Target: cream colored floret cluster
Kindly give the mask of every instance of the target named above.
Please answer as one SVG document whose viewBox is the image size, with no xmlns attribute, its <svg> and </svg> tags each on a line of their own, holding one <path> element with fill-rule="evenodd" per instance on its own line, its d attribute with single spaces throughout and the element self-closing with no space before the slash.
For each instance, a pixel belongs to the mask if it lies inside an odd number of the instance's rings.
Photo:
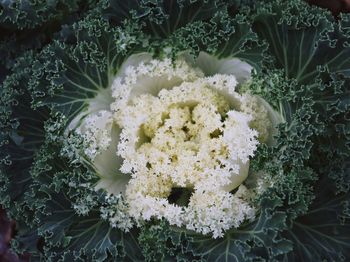
<svg viewBox="0 0 350 262">
<path fill-rule="evenodd" d="M 94 114 L 87 116 L 84 122 L 84 124 L 75 131 L 82 136 L 84 140 L 84 151 L 85 155 L 89 157 L 93 161 L 97 155 L 101 152 L 109 147 L 112 140 L 111 135 L 112 126 L 114 121 L 113 117 L 111 112 L 105 110 L 101 110 Z"/>
<path fill-rule="evenodd" d="M 222 236 L 225 231 L 232 227 L 238 227 L 243 221 L 253 219 L 256 211 L 251 202 L 254 192 L 242 184 L 248 175 L 249 159 L 254 156 L 258 143 L 267 141 L 270 124 L 267 111 L 254 96 L 247 94 L 239 94 L 235 89 L 237 82 L 233 75 L 217 75 L 206 77 L 200 70 L 192 68 L 183 60 L 177 60 L 175 65 L 169 60 L 152 60 L 146 64 L 142 63 L 135 67 L 130 66 L 124 75 L 115 79 L 112 90 L 115 101 L 112 105 L 113 119 L 122 129 L 116 153 L 124 160 L 120 171 L 133 175 L 126 188 L 125 197 L 129 207 L 127 212 L 138 223 L 152 218 L 168 220 L 170 224 L 181 226 L 204 234 L 212 233 L 214 238 Z M 93 139 L 87 153 L 94 156 L 98 147 L 104 147 L 110 137 L 95 125 L 93 119 L 89 122 L 92 127 L 90 131 L 98 135 Z M 194 191 L 187 206 L 179 206 L 168 201 L 173 188 L 188 188 Z M 235 193 L 230 192 L 238 187 Z"/>
</svg>

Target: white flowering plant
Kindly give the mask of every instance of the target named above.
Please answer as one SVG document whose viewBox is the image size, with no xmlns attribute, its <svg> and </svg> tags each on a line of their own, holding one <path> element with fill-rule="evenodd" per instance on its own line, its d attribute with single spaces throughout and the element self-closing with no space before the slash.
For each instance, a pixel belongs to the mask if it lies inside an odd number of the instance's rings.
<svg viewBox="0 0 350 262">
<path fill-rule="evenodd" d="M 86 11 L 68 18 L 49 42 L 22 52 L 3 81 L 1 92 L 1 147 L 1 203 L 17 221 L 18 233 L 12 245 L 17 252 L 30 252 L 32 261 L 174 261 L 345 261 L 350 258 L 349 103 L 349 16 L 343 15 L 337 20 L 328 12 L 299 1 L 270 0 L 260 4 L 249 1 L 133 1 L 105 0 L 89 4 Z"/>
</svg>

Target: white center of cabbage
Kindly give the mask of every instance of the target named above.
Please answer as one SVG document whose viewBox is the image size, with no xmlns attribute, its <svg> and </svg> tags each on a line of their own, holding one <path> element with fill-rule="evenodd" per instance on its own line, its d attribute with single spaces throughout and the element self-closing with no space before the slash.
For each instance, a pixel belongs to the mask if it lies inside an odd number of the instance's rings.
<svg viewBox="0 0 350 262">
<path fill-rule="evenodd" d="M 223 232 L 232 227 L 238 227 L 244 220 L 254 218 L 255 210 L 251 202 L 254 190 L 248 189 L 242 184 L 249 174 L 249 159 L 253 157 L 258 143 L 273 144 L 274 127 L 279 121 L 278 115 L 264 99 L 246 93 L 241 95 L 236 89 L 238 84 L 249 79 L 251 67 L 246 63 L 236 59 L 226 59 L 221 61 L 202 52 L 196 62 L 189 59 L 185 55 L 172 63 L 171 59 L 154 60 L 147 54 L 131 56 L 123 65 L 112 86 L 112 94 L 114 101 L 111 105 L 111 110 L 104 110 L 87 117 L 77 130 L 85 136 L 86 146 L 85 153 L 91 160 L 101 178 L 95 189 L 102 188 L 115 195 L 122 193 L 126 200 L 128 208 L 122 210 L 138 223 L 153 218 L 161 219 L 165 218 L 169 223 L 188 228 L 204 234 L 212 233 L 214 237 L 222 236 Z M 180 206 L 168 200 L 174 188 L 190 189 L 192 195 L 188 196 L 187 206 Z M 123 224 L 124 216 L 113 218 L 114 223 Z M 238 190 L 232 193 L 233 188 Z"/>
<path fill-rule="evenodd" d="M 121 137 L 118 146 L 118 153 L 124 160 L 122 171 L 126 173 L 134 173 L 133 177 L 128 186 L 133 188 L 128 196 L 133 195 L 135 190 L 145 195 L 156 197 L 168 197 L 173 187 L 187 187 L 204 190 L 224 190 L 228 192 L 240 185 L 248 175 L 249 157 L 253 156 L 258 142 L 256 138 L 259 133 L 248 126 L 252 116 L 235 110 L 230 110 L 229 102 L 214 89 L 210 87 L 210 78 L 202 78 L 192 82 L 185 82 L 169 90 L 162 89 L 157 97 L 150 95 L 141 95 L 133 99 L 130 105 L 120 111 L 118 116 L 119 124 L 123 127 Z"/>
</svg>

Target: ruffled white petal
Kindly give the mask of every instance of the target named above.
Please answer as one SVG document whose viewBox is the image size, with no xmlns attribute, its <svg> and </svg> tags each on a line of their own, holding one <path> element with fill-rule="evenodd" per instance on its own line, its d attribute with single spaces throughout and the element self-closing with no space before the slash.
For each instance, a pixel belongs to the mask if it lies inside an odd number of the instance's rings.
<svg viewBox="0 0 350 262">
<path fill-rule="evenodd" d="M 200 52 L 197 58 L 194 59 L 188 52 L 185 52 L 180 55 L 185 58 L 184 59 L 195 67 L 199 68 L 204 72 L 205 76 L 212 76 L 216 74 L 232 75 L 236 77 L 237 81 L 241 84 L 252 78 L 251 75 L 253 67 L 247 63 L 237 58 L 226 58 L 220 59 L 216 57 L 205 52 Z"/>
<path fill-rule="evenodd" d="M 116 75 L 115 78 L 121 77 L 122 78 L 126 76 L 127 69 L 130 67 L 136 67 L 141 64 L 143 63 L 147 63 L 152 60 L 152 54 L 150 53 L 143 52 L 135 54 L 134 54 L 130 56 L 123 62 Z"/>
<path fill-rule="evenodd" d="M 96 190 L 100 189 L 104 189 L 110 194 L 116 195 L 121 194 L 125 194 L 126 186 L 129 181 L 131 177 L 129 174 L 124 174 L 120 172 L 120 167 L 122 162 L 121 158 L 117 156 L 116 151 L 120 133 L 120 129 L 114 124 L 111 131 L 111 141 L 107 148 L 99 153 L 93 160 L 93 164 L 100 178 L 98 182 L 95 187 Z"/>
<path fill-rule="evenodd" d="M 203 76 L 201 71 L 191 68 L 188 64 L 183 61 L 178 61 L 174 66 L 170 59 L 166 59 L 162 61 L 158 60 L 153 60 L 142 62 L 137 66 L 129 66 L 125 68 L 124 73 L 116 77 L 112 85 L 112 95 L 115 100 L 115 102 L 111 104 L 111 109 L 118 115 L 120 111 L 128 105 L 129 105 L 133 98 L 137 97 L 143 94 L 157 95 L 160 90 L 169 89 L 180 84 L 184 81 L 192 81 Z"/>
<path fill-rule="evenodd" d="M 84 139 L 85 148 L 84 153 L 90 160 L 97 173 L 100 177 L 100 179 L 95 187 L 96 190 L 102 188 L 111 194 L 117 195 L 121 193 L 124 194 L 126 185 L 130 179 L 130 175 L 122 174 L 119 170 L 121 163 L 121 159 L 116 155 L 117 145 L 120 135 L 120 129 L 114 122 L 111 111 L 101 110 L 85 118 L 84 121 L 75 131 L 81 135 Z"/>
<path fill-rule="evenodd" d="M 66 129 L 66 134 L 71 131 L 76 129 L 79 128 L 85 124 L 86 118 L 99 112 L 105 110 L 109 110 L 111 104 L 113 100 L 111 96 L 111 89 L 109 88 L 104 88 L 106 89 L 100 88 L 102 89 L 99 89 L 97 94 L 94 98 L 86 99 L 86 102 L 88 105 L 87 109 L 81 112 L 74 117 L 70 122 Z"/>
</svg>

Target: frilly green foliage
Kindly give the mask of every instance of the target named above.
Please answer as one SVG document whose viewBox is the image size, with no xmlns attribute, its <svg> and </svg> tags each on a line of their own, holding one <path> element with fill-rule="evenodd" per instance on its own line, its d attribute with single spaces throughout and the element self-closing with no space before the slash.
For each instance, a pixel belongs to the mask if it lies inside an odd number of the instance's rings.
<svg viewBox="0 0 350 262">
<path fill-rule="evenodd" d="M 136 261 L 196 261 L 346 261 L 350 259 L 350 109 L 350 59 L 350 15 L 341 15 L 337 21 L 328 12 L 299 1 L 272 0 L 256 3 L 252 1 L 137 1 L 105 0 L 100 2 L 54 1 L 51 6 L 41 1 L 17 1 L 10 5 L 6 2 L 0 4 L 0 28 L 15 29 L 15 33 L 2 38 L 1 58 L 10 58 L 0 69 L 1 82 L 0 95 L 0 202 L 17 221 L 18 233 L 12 247 L 19 252 L 29 251 L 35 261 L 111 261 L 115 260 Z M 69 144 L 63 135 L 69 122 L 79 114 L 83 117 L 89 114 L 89 103 L 101 92 L 107 92 L 115 75 L 125 59 L 132 54 L 145 51 L 157 56 L 174 55 L 187 49 L 194 55 L 206 51 L 220 58 L 237 57 L 254 66 L 256 72 L 249 86 L 252 92 L 263 97 L 281 113 L 285 121 L 279 125 L 276 145 L 272 147 L 259 146 L 257 157 L 251 161 L 251 168 L 270 174 L 274 185 L 259 198 L 261 209 L 256 220 L 227 232 L 223 238 L 215 239 L 169 225 L 163 221 L 152 221 L 127 233 L 112 227 L 101 217 L 110 200 L 103 191 L 94 192 L 93 187 L 98 178 L 85 160 L 76 158 L 80 143 L 79 137 L 70 137 Z M 19 38 L 23 29 L 36 30 L 38 37 L 22 46 L 18 43 L 30 37 L 25 33 Z M 56 25 L 54 32 L 42 33 L 45 25 Z M 13 48 L 18 54 L 4 50 L 13 42 L 17 43 Z"/>
<path fill-rule="evenodd" d="M 29 28 L 31 29 L 42 25 L 45 23 L 60 20 L 64 16 L 70 13 L 79 11 L 79 9 L 84 10 L 84 6 L 91 4 L 92 1 L 83 2 L 78 0 L 68 1 L 60 1 L 62 0 L 47 2 L 48 1 L 36 0 L 25 1 L 21 0 L 17 0 L 13 1 L 2 1 L 0 5 L 0 19 L 2 27 L 12 29 L 20 29 Z"/>
</svg>

